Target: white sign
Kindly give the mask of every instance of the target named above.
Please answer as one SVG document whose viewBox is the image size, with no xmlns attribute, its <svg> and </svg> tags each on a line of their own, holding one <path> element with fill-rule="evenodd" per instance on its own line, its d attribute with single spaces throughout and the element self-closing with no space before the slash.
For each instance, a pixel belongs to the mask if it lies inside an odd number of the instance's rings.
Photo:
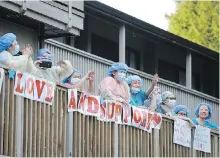
<svg viewBox="0 0 220 158">
<path fill-rule="evenodd" d="M 190 148 L 191 146 L 191 128 L 188 122 L 181 119 L 176 119 L 174 123 L 174 130 L 173 143 L 175 143 L 183 146 L 188 147 Z"/>
<path fill-rule="evenodd" d="M 194 141 L 194 149 L 201 151 L 210 153 L 211 152 L 210 135 L 210 129 L 202 126 L 197 125 L 195 130 Z"/>
</svg>

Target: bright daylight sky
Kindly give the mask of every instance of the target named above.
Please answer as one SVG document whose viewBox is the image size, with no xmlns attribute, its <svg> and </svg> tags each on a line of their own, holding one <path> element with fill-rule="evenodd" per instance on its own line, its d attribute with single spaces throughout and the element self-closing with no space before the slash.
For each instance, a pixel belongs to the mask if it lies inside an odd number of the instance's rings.
<svg viewBox="0 0 220 158">
<path fill-rule="evenodd" d="M 174 0 L 97 0 L 99 1 L 114 8 L 133 16 L 139 19 L 158 27 L 162 29 L 167 30 L 168 28 L 168 21 L 164 18 L 165 13 L 169 14 L 173 12 L 175 12 L 175 4 Z"/>
</svg>

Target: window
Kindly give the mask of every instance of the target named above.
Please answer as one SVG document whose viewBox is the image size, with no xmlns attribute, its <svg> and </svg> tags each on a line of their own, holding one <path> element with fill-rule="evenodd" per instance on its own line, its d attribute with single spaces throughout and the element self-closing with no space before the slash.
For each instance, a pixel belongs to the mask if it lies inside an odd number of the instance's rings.
<svg viewBox="0 0 220 158">
<path fill-rule="evenodd" d="M 92 34 L 91 44 L 92 50 L 92 54 L 94 54 L 101 57 L 111 60 L 115 62 L 119 61 L 119 47 L 117 43 L 115 42 L 102 37 L 94 34 Z"/>
<path fill-rule="evenodd" d="M 131 48 L 127 47 L 126 50 L 126 64 L 130 67 L 135 69 L 140 70 L 140 53 L 139 53 Z"/>
</svg>

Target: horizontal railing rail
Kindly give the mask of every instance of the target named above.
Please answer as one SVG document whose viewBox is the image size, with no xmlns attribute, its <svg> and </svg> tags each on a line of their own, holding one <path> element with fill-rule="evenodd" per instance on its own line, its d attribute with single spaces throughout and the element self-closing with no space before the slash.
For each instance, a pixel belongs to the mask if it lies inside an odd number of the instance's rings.
<svg viewBox="0 0 220 158">
<path fill-rule="evenodd" d="M 96 74 L 95 77 L 95 82 L 96 94 L 97 92 L 98 86 L 101 80 L 107 75 L 107 71 L 110 66 L 113 62 L 109 60 L 105 59 L 84 51 L 75 48 L 53 40 L 46 40 L 46 47 L 52 52 L 53 56 L 53 61 L 55 64 L 57 60 L 63 59 L 67 59 L 71 61 L 73 65 L 73 67 L 79 69 L 84 74 L 85 74 L 90 70 L 94 70 Z M 173 92 L 176 96 L 177 100 L 177 104 L 181 104 L 185 105 L 189 108 L 190 112 L 190 117 L 195 117 L 194 112 L 195 107 L 196 107 L 198 103 L 205 102 L 211 104 L 213 109 L 213 114 L 211 120 L 213 122 L 217 124 L 219 124 L 219 99 L 186 87 L 163 79 L 159 79 L 159 85 L 161 89 L 162 92 L 166 91 L 170 91 Z M 141 88 L 145 89 L 149 88 L 151 83 L 152 75 L 143 72 L 130 68 L 128 74 L 136 74 L 140 76 L 143 80 L 143 87 Z"/>
</svg>

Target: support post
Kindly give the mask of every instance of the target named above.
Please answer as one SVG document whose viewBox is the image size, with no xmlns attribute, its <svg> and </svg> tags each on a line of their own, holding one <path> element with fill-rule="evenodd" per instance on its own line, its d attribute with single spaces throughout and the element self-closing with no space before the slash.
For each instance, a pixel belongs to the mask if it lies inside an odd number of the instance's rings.
<svg viewBox="0 0 220 158">
<path fill-rule="evenodd" d="M 68 112 L 67 115 L 67 119 L 66 134 L 66 157 L 73 157 L 73 150 L 72 152 L 73 146 L 73 140 L 72 142 L 73 138 L 73 112 Z"/>
<path fill-rule="evenodd" d="M 192 88 L 192 60 L 191 53 L 192 52 L 188 51 L 186 57 L 186 87 L 188 88 Z"/>
<path fill-rule="evenodd" d="M 16 148 L 15 157 L 23 157 L 23 102 L 24 104 L 23 99 L 21 96 L 16 96 L 16 132 L 15 130 L 16 138 Z"/>
<path fill-rule="evenodd" d="M 125 63 L 125 56 L 126 46 L 125 41 L 126 43 L 125 38 L 125 33 L 126 33 L 125 29 L 125 25 L 121 25 L 119 29 L 119 62 L 121 62 Z"/>
<path fill-rule="evenodd" d="M 39 49 L 44 48 L 44 37 L 45 39 L 44 35 L 45 29 L 45 24 L 41 23 L 39 25 Z"/>
<path fill-rule="evenodd" d="M 159 129 L 155 129 L 154 127 L 154 152 L 153 150 L 154 154 L 154 157 L 160 157 L 160 153 L 159 152 L 160 149 L 159 144 L 160 146 L 159 141 Z"/>
<path fill-rule="evenodd" d="M 191 130 L 191 144 L 190 153 L 190 157 L 196 157 L 196 150 L 194 150 L 194 144 L 193 146 L 194 142 L 195 128 L 196 127 L 192 127 Z"/>
<path fill-rule="evenodd" d="M 70 0 L 68 2 L 68 23 L 66 27 L 66 30 L 69 31 L 71 29 L 72 25 L 72 1 Z"/>
</svg>

